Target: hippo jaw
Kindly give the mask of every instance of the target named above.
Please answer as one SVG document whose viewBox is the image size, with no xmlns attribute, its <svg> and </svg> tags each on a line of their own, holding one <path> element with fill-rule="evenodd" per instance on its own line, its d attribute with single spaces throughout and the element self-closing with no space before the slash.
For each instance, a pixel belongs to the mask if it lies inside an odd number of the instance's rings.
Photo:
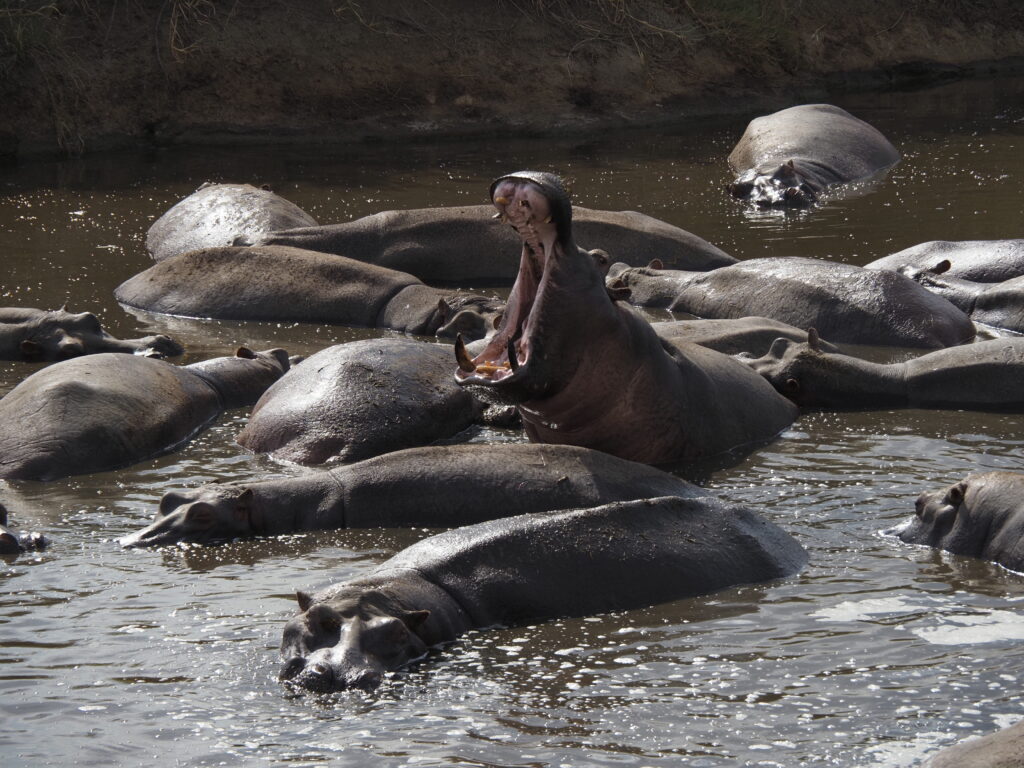
<svg viewBox="0 0 1024 768">
<path fill-rule="evenodd" d="M 397 617 L 378 606 L 371 596 L 363 594 L 337 596 L 326 602 L 315 602 L 308 594 L 297 592 L 300 612 L 286 624 L 282 641 L 281 653 L 285 660 L 278 679 L 290 687 L 323 693 L 352 689 L 373 690 L 380 685 L 386 672 L 396 670 L 426 655 L 427 646 L 415 631 L 429 616 L 429 611 L 408 611 Z"/>
<path fill-rule="evenodd" d="M 120 539 L 119 543 L 126 548 L 162 546 L 180 543 L 208 544 L 225 542 L 241 537 L 254 535 L 254 492 L 249 488 L 243 489 L 215 488 L 206 487 L 196 492 L 167 492 L 161 499 L 159 509 L 152 524 L 141 530 Z"/>
<path fill-rule="evenodd" d="M 795 166 L 793 160 L 789 160 L 770 172 L 766 172 L 750 169 L 726 187 L 732 196 L 752 203 L 762 208 L 787 207 L 807 207 L 817 202 L 818 190 L 800 172 Z"/>
<path fill-rule="evenodd" d="M 515 229 L 523 243 L 519 273 L 497 331 L 480 354 L 470 359 L 460 339 L 456 341 L 456 380 L 459 384 L 473 388 L 475 394 L 491 403 L 514 404 L 542 397 L 552 388 L 556 362 L 546 343 L 545 318 L 538 308 L 557 301 L 562 288 L 554 275 L 565 273 L 558 267 L 579 254 L 571 233 L 571 206 L 558 178 L 547 173 L 521 172 L 496 180 L 491 189 L 492 202 L 497 210 L 496 215 Z"/>
</svg>

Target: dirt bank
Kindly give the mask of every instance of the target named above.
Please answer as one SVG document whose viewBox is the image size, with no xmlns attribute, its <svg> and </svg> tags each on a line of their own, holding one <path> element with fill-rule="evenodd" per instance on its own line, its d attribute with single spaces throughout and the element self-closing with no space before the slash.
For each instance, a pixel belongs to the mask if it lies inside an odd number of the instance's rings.
<svg viewBox="0 0 1024 768">
<path fill-rule="evenodd" d="M 586 129 L 611 124 L 677 121 L 696 114 L 774 108 L 794 101 L 825 100 L 835 91 L 892 87 L 1024 67 L 1024 5 L 1017 0 L 861 0 L 841 6 L 831 0 L 353 0 L 122 0 L 0 0 L 0 154 L 14 155 L 53 150 L 78 151 L 130 144 L 259 140 L 356 140 L 373 137 L 515 131 Z"/>
</svg>

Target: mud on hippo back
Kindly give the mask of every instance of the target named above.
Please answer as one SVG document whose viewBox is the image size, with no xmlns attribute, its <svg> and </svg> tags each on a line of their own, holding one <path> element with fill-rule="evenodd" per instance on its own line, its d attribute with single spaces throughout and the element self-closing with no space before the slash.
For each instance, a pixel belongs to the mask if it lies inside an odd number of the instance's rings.
<svg viewBox="0 0 1024 768">
<path fill-rule="evenodd" d="M 825 103 L 792 107 L 752 120 L 728 159 L 730 167 L 739 176 L 727 188 L 733 196 L 762 207 L 785 206 L 805 206 L 815 203 L 826 189 L 834 185 L 864 180 L 899 162 L 900 154 L 878 130 L 840 108 Z"/>
<path fill-rule="evenodd" d="M 96 315 L 89 313 L 70 313 L 63 308 L 56 310 L 43 310 L 32 308 L 6 307 L 0 309 L 0 359 L 33 362 L 49 362 L 68 359 L 82 355 L 107 352 L 118 352 L 157 357 L 171 357 L 183 354 L 183 348 L 175 341 L 163 334 L 128 340 L 117 339 L 103 329 Z"/>
</svg>

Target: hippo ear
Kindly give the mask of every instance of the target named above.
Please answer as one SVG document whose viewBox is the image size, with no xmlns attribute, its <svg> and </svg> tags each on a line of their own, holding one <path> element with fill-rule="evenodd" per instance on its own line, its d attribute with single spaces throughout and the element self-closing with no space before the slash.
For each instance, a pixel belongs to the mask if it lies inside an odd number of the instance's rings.
<svg viewBox="0 0 1024 768">
<path fill-rule="evenodd" d="M 423 609 L 425 610 L 418 610 L 405 613 L 402 617 L 404 623 L 410 631 L 414 631 L 426 621 L 430 614 L 429 610 Z"/>
<path fill-rule="evenodd" d="M 933 267 L 926 271 L 938 275 L 947 272 L 952 266 L 949 259 L 943 259 Z"/>
<path fill-rule="evenodd" d="M 251 512 L 252 503 L 254 498 L 254 493 L 251 488 L 246 488 L 235 498 L 235 509 L 234 514 L 237 519 L 248 519 Z"/>
<path fill-rule="evenodd" d="M 821 352 L 820 336 L 814 327 L 809 327 L 807 332 L 808 338 L 807 342 L 810 349 L 816 352 Z"/>
<path fill-rule="evenodd" d="M 27 361 L 35 361 L 40 359 L 43 355 L 43 347 L 36 342 L 31 340 L 23 340 L 20 345 L 20 351 L 24 360 Z"/>
<path fill-rule="evenodd" d="M 296 590 L 296 598 L 301 612 L 306 612 L 311 607 L 313 600 L 309 594 L 300 590 Z"/>
<path fill-rule="evenodd" d="M 794 165 L 794 161 L 793 159 L 789 159 L 785 164 L 786 167 L 791 170 L 794 170 L 795 166 Z"/>
<path fill-rule="evenodd" d="M 659 270 L 663 270 L 665 268 L 662 260 L 655 258 L 650 261 L 648 265 L 649 269 Z"/>
<path fill-rule="evenodd" d="M 449 308 L 447 304 L 443 299 L 438 299 L 437 310 L 439 315 L 440 323 L 443 324 L 447 321 L 450 314 Z"/>
<path fill-rule="evenodd" d="M 499 311 L 494 317 L 492 321 L 492 325 L 495 330 L 499 329 L 504 319 L 504 313 Z"/>
<path fill-rule="evenodd" d="M 254 359 L 258 356 L 249 348 L 244 346 L 240 346 L 235 352 L 235 356 L 238 357 L 248 359 Z"/>
<path fill-rule="evenodd" d="M 966 488 L 966 482 L 963 481 L 950 487 L 946 495 L 946 499 L 949 504 L 954 506 L 958 506 L 963 502 Z"/>
</svg>

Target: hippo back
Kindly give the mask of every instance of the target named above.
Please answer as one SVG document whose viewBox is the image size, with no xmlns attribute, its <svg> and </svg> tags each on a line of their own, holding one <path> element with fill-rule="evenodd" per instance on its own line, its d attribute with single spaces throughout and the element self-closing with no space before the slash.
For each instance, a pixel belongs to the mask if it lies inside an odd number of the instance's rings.
<svg viewBox="0 0 1024 768">
<path fill-rule="evenodd" d="M 421 541 L 406 549 L 379 567 L 377 574 L 412 569 L 453 596 L 478 626 L 517 624 L 563 616 L 576 616 L 643 606 L 713 592 L 732 585 L 776 579 L 799 571 L 806 562 L 806 552 L 793 538 L 746 507 L 728 504 L 709 497 L 689 498 L 663 497 L 655 499 L 612 503 L 600 507 L 515 516 L 450 531 Z"/>
<path fill-rule="evenodd" d="M 825 104 L 796 106 L 753 119 L 727 160 L 736 173 L 751 169 L 765 171 L 789 159 L 800 158 L 814 161 L 829 169 L 844 181 L 865 178 L 897 162 L 900 156 L 890 142 L 874 127 L 836 106 Z"/>
</svg>

